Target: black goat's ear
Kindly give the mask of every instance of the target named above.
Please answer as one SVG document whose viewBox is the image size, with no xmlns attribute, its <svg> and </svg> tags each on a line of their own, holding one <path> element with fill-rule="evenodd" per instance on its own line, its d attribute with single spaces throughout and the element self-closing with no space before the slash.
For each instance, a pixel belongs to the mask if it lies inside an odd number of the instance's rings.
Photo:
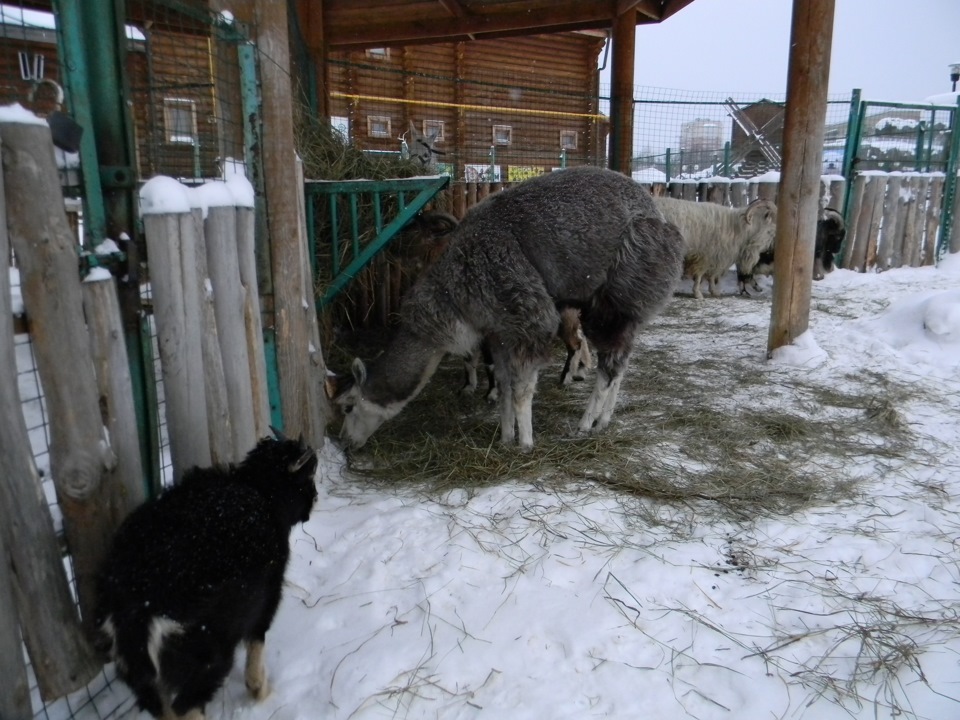
<svg viewBox="0 0 960 720">
<path fill-rule="evenodd" d="M 271 425 L 270 428 L 278 440 L 283 441 L 287 441 L 288 439 L 282 431 L 275 427 Z"/>
<path fill-rule="evenodd" d="M 314 455 L 314 451 L 308 447 L 305 452 L 303 452 L 299 458 L 291 463 L 288 467 L 288 472 L 295 473 L 299 471 L 310 459 Z"/>
</svg>

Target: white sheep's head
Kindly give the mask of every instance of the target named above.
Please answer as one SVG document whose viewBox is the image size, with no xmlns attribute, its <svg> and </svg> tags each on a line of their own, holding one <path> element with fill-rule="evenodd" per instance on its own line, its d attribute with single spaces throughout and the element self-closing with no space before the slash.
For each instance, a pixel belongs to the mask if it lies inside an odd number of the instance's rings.
<svg viewBox="0 0 960 720">
<path fill-rule="evenodd" d="M 343 419 L 340 434 L 341 442 L 348 448 L 359 449 L 382 424 L 396 415 L 404 405 L 403 401 L 382 405 L 363 395 L 367 384 L 367 374 L 365 364 L 357 357 L 351 365 L 352 376 L 341 381 L 329 380 L 325 385 L 326 392 Z"/>
</svg>

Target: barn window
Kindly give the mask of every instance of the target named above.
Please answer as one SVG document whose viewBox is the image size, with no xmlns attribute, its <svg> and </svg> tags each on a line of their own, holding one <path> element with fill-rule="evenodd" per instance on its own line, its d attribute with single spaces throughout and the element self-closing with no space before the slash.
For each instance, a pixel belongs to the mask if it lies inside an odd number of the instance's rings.
<svg viewBox="0 0 960 720">
<path fill-rule="evenodd" d="M 434 139 L 437 143 L 445 139 L 444 132 L 444 121 L 436 120 L 423 120 L 423 135 L 429 137 L 435 133 L 436 135 Z"/>
<path fill-rule="evenodd" d="M 195 144 L 197 139 L 196 107 L 194 101 L 190 100 L 171 98 L 164 98 L 164 123 L 167 143 L 176 143 Z"/>
<path fill-rule="evenodd" d="M 367 128 L 369 137 L 386 138 L 392 137 L 391 126 L 391 119 L 387 116 L 368 116 L 367 121 Z"/>
<path fill-rule="evenodd" d="M 390 57 L 390 48 L 368 48 L 365 52 L 366 57 L 375 60 L 388 60 Z"/>
<path fill-rule="evenodd" d="M 562 130 L 560 133 L 560 148 L 566 150 L 577 150 L 578 136 L 577 131 L 566 130 Z"/>
<path fill-rule="evenodd" d="M 492 140 L 494 145 L 510 145 L 512 141 L 512 127 L 507 125 L 494 125 L 492 128 Z"/>
</svg>

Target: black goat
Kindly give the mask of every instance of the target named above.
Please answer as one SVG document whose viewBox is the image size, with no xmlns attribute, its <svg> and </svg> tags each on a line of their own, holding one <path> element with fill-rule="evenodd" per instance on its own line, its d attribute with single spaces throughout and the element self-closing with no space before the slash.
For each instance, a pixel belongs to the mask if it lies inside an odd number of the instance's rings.
<svg viewBox="0 0 960 720">
<path fill-rule="evenodd" d="M 291 441 L 277 433 L 279 439 L 262 439 L 239 465 L 191 469 L 178 484 L 135 510 L 119 528 L 100 577 L 96 622 L 102 633 L 103 647 L 116 661 L 118 675 L 133 691 L 140 707 L 156 717 L 202 719 L 204 707 L 222 685 L 232 667 L 237 645 L 244 640 L 247 650 L 245 680 L 250 693 L 260 701 L 270 692 L 262 659 L 264 640 L 280 602 L 284 575 L 289 556 L 289 534 L 293 526 L 308 519 L 317 494 L 314 478 L 318 462 L 315 452 L 301 441 Z"/>
</svg>

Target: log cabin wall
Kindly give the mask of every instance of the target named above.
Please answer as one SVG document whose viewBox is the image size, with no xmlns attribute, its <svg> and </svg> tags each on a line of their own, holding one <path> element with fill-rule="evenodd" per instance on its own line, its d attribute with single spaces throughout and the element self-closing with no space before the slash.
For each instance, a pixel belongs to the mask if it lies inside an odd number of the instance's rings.
<svg viewBox="0 0 960 720">
<path fill-rule="evenodd" d="M 607 123 L 599 114 L 597 60 L 605 42 L 603 36 L 581 32 L 508 39 L 389 48 L 331 54 L 328 59 L 331 116 L 347 119 L 350 137 L 359 147 L 370 151 L 399 152 L 400 139 L 412 119 L 421 133 L 442 124 L 442 139 L 437 143 L 438 163 L 456 179 L 515 180 L 565 165 L 604 163 Z M 496 178 L 487 176 L 491 164 L 500 171 Z"/>
</svg>

